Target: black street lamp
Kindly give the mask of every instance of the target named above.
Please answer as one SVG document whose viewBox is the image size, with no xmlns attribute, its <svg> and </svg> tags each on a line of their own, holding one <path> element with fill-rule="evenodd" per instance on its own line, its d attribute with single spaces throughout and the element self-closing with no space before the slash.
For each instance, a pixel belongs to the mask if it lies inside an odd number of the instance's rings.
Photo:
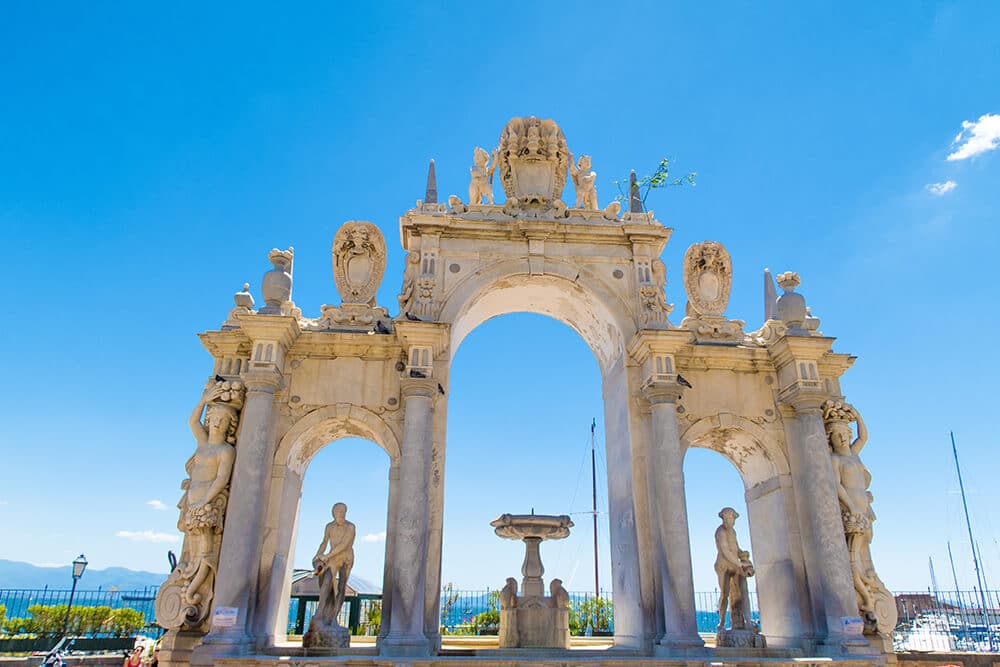
<svg viewBox="0 0 1000 667">
<path fill-rule="evenodd" d="M 76 587 L 78 581 L 85 571 L 88 562 L 82 553 L 72 563 L 72 573 L 73 581 L 71 593 L 64 622 L 63 636 L 68 633 L 68 625 Z"/>
</svg>

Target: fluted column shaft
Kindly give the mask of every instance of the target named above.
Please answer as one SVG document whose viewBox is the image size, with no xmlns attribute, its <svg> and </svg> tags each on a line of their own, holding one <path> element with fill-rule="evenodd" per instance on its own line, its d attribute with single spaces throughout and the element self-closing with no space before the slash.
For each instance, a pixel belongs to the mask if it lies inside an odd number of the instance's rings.
<svg viewBox="0 0 1000 667">
<path fill-rule="evenodd" d="M 649 382 L 643 388 L 643 393 L 651 405 L 652 438 L 650 452 L 649 498 L 656 553 L 654 559 L 659 572 L 663 599 L 664 621 L 663 635 L 658 642 L 662 645 L 679 648 L 695 648 L 705 645 L 698 635 L 683 467 L 683 455 L 677 419 L 676 404 L 682 393 L 682 387 L 675 382 L 658 380 Z"/>
<path fill-rule="evenodd" d="M 426 570 L 429 517 L 429 488 L 431 471 L 433 402 L 437 387 L 436 381 L 422 378 L 404 378 L 401 383 L 404 411 L 403 441 L 399 467 L 398 500 L 395 521 L 390 527 L 393 534 L 391 595 L 392 605 L 389 631 L 380 648 L 381 655 L 391 656 L 414 656 L 429 655 L 430 643 L 423 631 L 426 594 L 437 594 L 426 590 Z"/>
</svg>

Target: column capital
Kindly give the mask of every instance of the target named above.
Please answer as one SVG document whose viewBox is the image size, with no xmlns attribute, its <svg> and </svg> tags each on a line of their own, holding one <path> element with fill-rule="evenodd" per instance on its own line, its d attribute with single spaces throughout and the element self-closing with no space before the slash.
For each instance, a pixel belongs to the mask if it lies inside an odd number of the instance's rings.
<svg viewBox="0 0 1000 667">
<path fill-rule="evenodd" d="M 675 404 L 683 395 L 684 387 L 675 380 L 657 379 L 651 379 L 644 383 L 640 389 L 644 397 L 654 406 L 663 403 Z"/>
<path fill-rule="evenodd" d="M 243 373 L 242 380 L 247 388 L 248 392 L 255 392 L 273 394 L 281 384 L 283 376 L 276 366 L 271 364 L 258 364 Z"/>
<path fill-rule="evenodd" d="M 819 391 L 810 391 L 794 387 L 789 390 L 781 392 L 778 403 L 793 408 L 797 414 L 821 414 L 823 403 L 831 398 L 827 393 Z"/>
<path fill-rule="evenodd" d="M 404 399 L 414 397 L 433 398 L 438 390 L 438 382 L 432 378 L 423 378 L 405 377 L 400 380 L 400 385 L 401 393 Z"/>
</svg>

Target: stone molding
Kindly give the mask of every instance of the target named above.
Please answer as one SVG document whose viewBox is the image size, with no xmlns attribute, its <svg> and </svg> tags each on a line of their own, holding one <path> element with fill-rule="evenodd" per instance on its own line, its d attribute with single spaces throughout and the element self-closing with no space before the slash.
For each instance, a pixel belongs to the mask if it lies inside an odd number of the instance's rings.
<svg viewBox="0 0 1000 667">
<path fill-rule="evenodd" d="M 430 378 L 421 378 L 405 377 L 400 380 L 400 390 L 404 400 L 410 398 L 429 398 L 433 399 L 438 393 L 438 382 Z"/>
</svg>

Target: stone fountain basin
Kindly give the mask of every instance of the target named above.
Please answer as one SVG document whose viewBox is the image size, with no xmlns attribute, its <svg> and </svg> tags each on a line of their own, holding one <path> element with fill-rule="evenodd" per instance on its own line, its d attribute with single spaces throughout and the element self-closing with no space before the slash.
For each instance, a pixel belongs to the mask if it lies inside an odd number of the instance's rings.
<svg viewBox="0 0 1000 667">
<path fill-rule="evenodd" d="M 538 515 L 534 514 L 522 515 L 504 514 L 489 523 L 495 528 L 495 534 L 502 538 L 522 540 L 533 538 L 541 540 L 558 539 L 566 538 L 574 524 L 568 515 Z"/>
</svg>

